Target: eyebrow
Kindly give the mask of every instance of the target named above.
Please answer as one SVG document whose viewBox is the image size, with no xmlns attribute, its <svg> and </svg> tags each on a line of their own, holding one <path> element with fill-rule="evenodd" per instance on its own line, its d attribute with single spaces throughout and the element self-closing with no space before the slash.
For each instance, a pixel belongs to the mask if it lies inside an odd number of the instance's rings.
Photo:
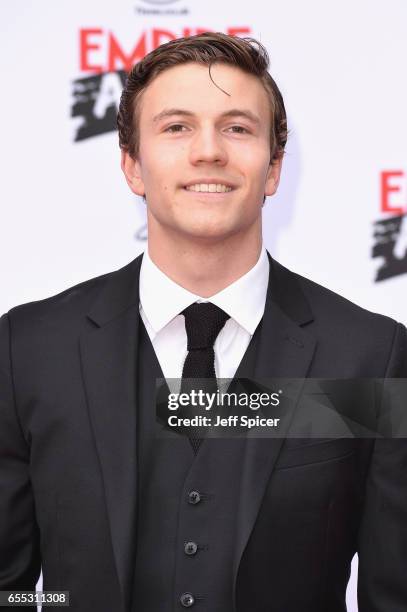
<svg viewBox="0 0 407 612">
<path fill-rule="evenodd" d="M 221 114 L 221 118 L 236 117 L 244 117 L 254 124 L 259 125 L 261 122 L 259 117 L 249 110 L 243 109 L 232 109 Z M 153 117 L 153 122 L 156 123 L 164 119 L 176 115 L 181 116 L 196 117 L 195 113 L 185 109 L 169 108 L 171 109 L 165 109 Z"/>
</svg>

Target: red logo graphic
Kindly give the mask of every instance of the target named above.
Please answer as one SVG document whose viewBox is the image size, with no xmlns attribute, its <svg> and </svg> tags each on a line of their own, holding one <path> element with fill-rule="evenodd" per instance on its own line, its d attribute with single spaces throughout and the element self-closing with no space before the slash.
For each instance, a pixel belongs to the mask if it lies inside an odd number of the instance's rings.
<svg viewBox="0 0 407 612">
<path fill-rule="evenodd" d="M 381 182 L 381 211 L 385 213 L 391 213 L 394 215 L 401 215 L 407 213 L 407 203 L 404 199 L 406 196 L 402 194 L 407 191 L 407 178 L 405 173 L 401 170 L 394 170 L 390 171 L 383 171 L 380 178 Z"/>
<path fill-rule="evenodd" d="M 407 273 L 407 176 L 402 170 L 387 170 L 380 173 L 380 203 L 381 211 L 386 216 L 374 223 L 374 243 L 372 251 L 372 257 L 380 258 L 381 263 L 377 271 L 375 280 L 380 281 Z"/>
<path fill-rule="evenodd" d="M 96 74 L 121 70 L 130 71 L 133 65 L 143 58 L 147 53 L 155 49 L 162 44 L 171 40 L 211 31 L 209 28 L 195 28 L 185 27 L 179 34 L 169 30 L 154 28 L 150 30 L 143 31 L 131 49 L 125 49 L 113 32 L 100 28 L 88 28 L 80 30 L 79 43 L 79 58 L 81 71 Z M 248 35 L 251 31 L 250 27 L 244 26 L 240 27 L 228 27 L 225 32 L 230 35 Z"/>
</svg>

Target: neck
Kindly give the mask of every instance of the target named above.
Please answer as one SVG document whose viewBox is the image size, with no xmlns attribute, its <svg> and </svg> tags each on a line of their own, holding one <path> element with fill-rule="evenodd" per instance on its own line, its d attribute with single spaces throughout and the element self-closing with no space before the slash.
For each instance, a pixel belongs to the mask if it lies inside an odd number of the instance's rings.
<svg viewBox="0 0 407 612">
<path fill-rule="evenodd" d="M 231 284 L 250 270 L 258 261 L 262 247 L 261 224 L 260 228 L 255 226 L 243 237 L 240 233 L 220 240 L 199 239 L 179 236 L 173 237 L 166 231 L 149 231 L 148 248 L 149 256 L 157 267 L 175 282 L 191 292 L 206 298 L 210 297 Z"/>
</svg>

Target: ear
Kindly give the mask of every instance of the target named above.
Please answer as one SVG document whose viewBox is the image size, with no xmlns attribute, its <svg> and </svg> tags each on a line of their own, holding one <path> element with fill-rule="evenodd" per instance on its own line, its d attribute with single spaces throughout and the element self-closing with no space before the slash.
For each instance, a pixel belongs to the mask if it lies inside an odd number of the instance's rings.
<svg viewBox="0 0 407 612">
<path fill-rule="evenodd" d="M 142 177 L 141 167 L 140 163 L 138 159 L 134 160 L 128 152 L 122 150 L 121 155 L 121 168 L 125 176 L 127 183 L 132 191 L 137 195 L 141 196 L 145 196 L 145 189 Z"/>
<path fill-rule="evenodd" d="M 274 195 L 277 190 L 279 183 L 281 171 L 282 163 L 282 158 L 276 159 L 271 162 L 268 169 L 267 174 L 265 188 L 265 195 L 270 196 Z"/>
</svg>

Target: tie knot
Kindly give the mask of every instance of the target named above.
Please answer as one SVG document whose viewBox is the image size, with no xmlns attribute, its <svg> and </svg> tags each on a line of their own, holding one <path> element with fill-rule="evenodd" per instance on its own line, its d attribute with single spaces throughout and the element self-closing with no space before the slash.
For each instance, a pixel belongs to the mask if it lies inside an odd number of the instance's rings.
<svg viewBox="0 0 407 612">
<path fill-rule="evenodd" d="M 185 325 L 188 341 L 188 350 L 203 349 L 213 347 L 216 338 L 226 322 L 230 317 L 220 308 L 209 302 L 203 303 L 194 303 L 182 311 L 185 318 Z"/>
</svg>

